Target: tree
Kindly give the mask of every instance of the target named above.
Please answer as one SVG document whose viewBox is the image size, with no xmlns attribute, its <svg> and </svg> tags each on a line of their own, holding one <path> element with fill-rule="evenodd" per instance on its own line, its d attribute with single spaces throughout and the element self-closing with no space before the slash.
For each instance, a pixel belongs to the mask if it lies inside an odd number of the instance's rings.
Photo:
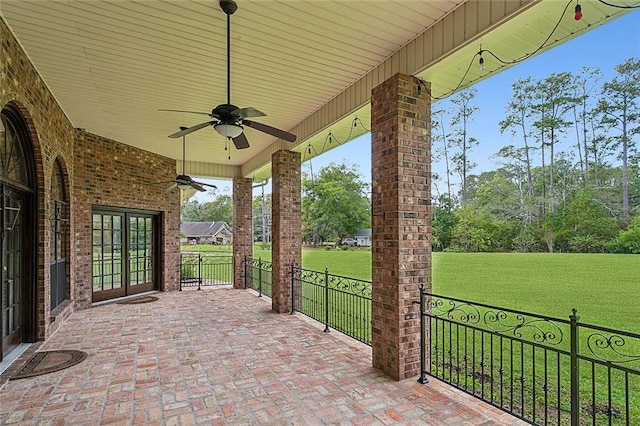
<svg viewBox="0 0 640 426">
<path fill-rule="evenodd" d="M 623 223 L 626 228 L 630 221 L 628 168 L 629 152 L 633 142 L 630 137 L 640 132 L 638 125 L 640 117 L 640 109 L 637 103 L 640 93 L 640 58 L 630 58 L 622 64 L 616 66 L 615 70 L 619 74 L 610 81 L 604 83 L 602 91 L 603 98 L 598 105 L 604 115 L 603 122 L 616 128 L 620 133 L 615 137 L 619 144 L 620 150 L 620 158 L 622 162 L 622 189 Z"/>
<path fill-rule="evenodd" d="M 599 200 L 597 191 L 592 187 L 588 187 L 578 191 L 573 200 L 567 205 L 566 219 L 567 233 L 569 236 L 569 244 L 574 251 L 589 252 L 598 251 L 602 252 L 617 233 L 618 228 L 616 222 L 611 216 L 609 210 L 606 205 Z"/>
<path fill-rule="evenodd" d="M 579 155 L 579 161 L 583 177 L 583 186 L 588 185 L 588 153 L 589 153 L 587 140 L 588 134 L 587 125 L 587 121 L 590 116 L 589 100 L 601 75 L 600 68 L 593 68 L 583 67 L 580 75 L 574 78 L 575 83 L 574 88 L 575 92 L 574 96 L 576 100 L 572 107 L 576 134 L 576 144 Z M 580 142 L 580 133 L 579 123 L 582 122 L 582 146 Z M 578 113 L 578 104 L 580 107 L 580 113 Z"/>
<path fill-rule="evenodd" d="M 520 131 L 522 135 L 524 150 L 524 157 L 527 174 L 527 192 L 529 197 L 533 198 L 533 182 L 531 170 L 532 165 L 531 160 L 529 142 L 528 144 L 529 128 L 528 123 L 531 113 L 533 98 L 533 88 L 531 84 L 530 77 L 516 80 L 512 85 L 513 95 L 506 108 L 507 117 L 499 123 L 501 134 L 510 129 L 513 137 L 517 134 L 516 129 Z"/>
<path fill-rule="evenodd" d="M 270 193 L 264 194 L 264 187 L 263 190 L 263 194 L 253 197 L 252 208 L 254 235 L 254 241 L 271 242 L 271 227 L 272 223 L 271 218 L 272 197 Z"/>
<path fill-rule="evenodd" d="M 347 236 L 354 236 L 358 228 L 369 228 L 371 223 L 371 210 L 368 195 L 368 184 L 362 181 L 356 164 L 342 164 L 338 165 L 331 163 L 320 170 L 316 179 L 309 176 L 303 176 L 302 186 L 303 190 L 303 232 L 307 240 L 315 242 L 336 239 Z"/>
<path fill-rule="evenodd" d="M 470 159 L 470 153 L 473 147 L 478 145 L 478 139 L 468 136 L 468 125 L 472 119 L 473 115 L 479 108 L 471 103 L 474 98 L 477 90 L 473 88 L 468 88 L 457 93 L 451 100 L 451 102 L 456 110 L 451 121 L 452 128 L 454 129 L 451 140 L 452 144 L 460 150 L 452 156 L 452 162 L 461 179 L 461 200 L 464 205 L 467 199 L 467 177 L 470 171 L 476 165 Z"/>
<path fill-rule="evenodd" d="M 498 225 L 495 222 L 487 210 L 477 208 L 471 204 L 459 208 L 455 213 L 456 224 L 453 231 L 453 239 L 457 248 L 461 248 L 465 251 L 482 252 L 493 251 L 495 245 L 492 237 L 493 233 Z"/>
<path fill-rule="evenodd" d="M 552 74 L 541 80 L 535 86 L 535 98 L 536 102 L 533 108 L 539 113 L 539 118 L 534 124 L 540 132 L 541 138 L 541 147 L 544 156 L 544 147 L 549 146 L 549 208 L 552 213 L 555 211 L 556 204 L 555 195 L 555 178 L 554 174 L 555 166 L 555 147 L 559 133 L 571 124 L 564 118 L 567 111 L 572 108 L 575 98 L 573 95 L 573 82 L 572 75 L 565 71 L 564 73 Z"/>
<path fill-rule="evenodd" d="M 226 194 L 220 194 L 210 202 L 206 203 L 205 202 L 203 216 L 204 221 L 223 221 L 230 225 L 232 224 L 232 214 L 233 208 L 231 195 Z"/>
<path fill-rule="evenodd" d="M 223 194 L 215 196 L 215 192 L 212 191 L 215 197 L 211 202 L 200 203 L 196 200 L 184 202 L 181 207 L 181 222 L 204 222 L 223 221 L 230 225 L 232 224 L 232 200 L 231 196 L 227 194 Z"/>
<path fill-rule="evenodd" d="M 449 153 L 450 147 L 449 135 L 446 130 L 445 117 L 444 110 L 433 111 L 432 116 L 436 118 L 432 120 L 432 139 L 434 146 L 437 142 L 441 142 L 441 146 L 433 150 L 437 157 L 442 156 L 445 161 L 445 167 L 447 191 L 446 195 L 449 201 L 452 201 L 451 178 L 450 155 Z M 452 207 L 451 202 L 446 204 Z"/>
<path fill-rule="evenodd" d="M 533 223 L 534 209 L 535 208 L 533 200 L 534 191 L 528 152 L 528 148 L 516 148 L 511 145 L 507 145 L 499 150 L 493 157 L 499 158 L 500 164 L 503 166 L 504 172 L 510 176 L 519 199 L 519 206 L 521 211 L 519 218 L 523 226 L 529 226 Z M 522 189 L 526 181 L 526 192 Z"/>
<path fill-rule="evenodd" d="M 635 217 L 630 223 L 629 230 L 622 230 L 611 246 L 612 251 L 619 253 L 640 254 L 640 217 Z"/>
<path fill-rule="evenodd" d="M 183 202 L 181 206 L 181 222 L 200 222 L 204 220 L 202 220 L 203 208 L 203 204 L 201 204 L 196 200 L 192 200 Z"/>
<path fill-rule="evenodd" d="M 456 225 L 456 218 L 453 212 L 454 208 L 453 203 L 446 195 L 441 195 L 434 203 L 433 208 L 432 231 L 432 245 L 434 250 L 438 251 L 442 251 L 449 248 L 451 246 L 453 239 L 453 232 Z"/>
</svg>

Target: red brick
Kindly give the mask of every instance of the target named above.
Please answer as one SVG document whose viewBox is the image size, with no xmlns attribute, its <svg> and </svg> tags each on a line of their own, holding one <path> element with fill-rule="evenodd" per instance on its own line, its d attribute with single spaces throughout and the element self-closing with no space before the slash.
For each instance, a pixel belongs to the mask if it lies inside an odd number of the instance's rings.
<svg viewBox="0 0 640 426">
<path fill-rule="evenodd" d="M 279 313 L 291 312 L 291 282 L 290 273 L 292 264 L 301 265 L 302 234 L 301 227 L 301 153 L 281 150 L 272 154 L 272 174 L 273 178 L 272 191 L 272 300 L 273 310 Z"/>
<path fill-rule="evenodd" d="M 234 281 L 233 288 L 244 288 L 244 261 L 246 257 L 252 256 L 253 244 L 253 232 L 252 185 L 253 181 L 248 178 L 233 178 L 233 237 Z"/>
<path fill-rule="evenodd" d="M 397 380 L 419 375 L 419 350 L 414 349 L 419 343 L 419 307 L 412 302 L 419 299 L 418 284 L 423 283 L 430 289 L 431 248 L 430 171 L 430 104 L 428 96 L 429 84 L 420 96 L 417 92 L 418 82 L 414 77 L 397 74 L 372 90 L 372 201 L 373 207 L 372 230 L 372 296 L 373 328 L 372 343 L 373 365 Z"/>
</svg>

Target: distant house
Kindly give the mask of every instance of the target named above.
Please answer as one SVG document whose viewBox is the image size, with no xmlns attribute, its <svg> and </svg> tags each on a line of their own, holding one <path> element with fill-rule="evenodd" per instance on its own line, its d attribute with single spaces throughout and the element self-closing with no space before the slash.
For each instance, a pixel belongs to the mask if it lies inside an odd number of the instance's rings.
<svg viewBox="0 0 640 426">
<path fill-rule="evenodd" d="M 358 229 L 354 237 L 357 242 L 358 247 L 359 246 L 371 246 L 371 238 L 372 232 L 371 228 L 364 228 L 362 229 Z"/>
<path fill-rule="evenodd" d="M 225 222 L 186 222 L 181 224 L 180 229 L 181 243 L 186 244 L 214 244 L 223 245 L 232 244 L 233 240 L 233 233 L 229 225 Z"/>
</svg>

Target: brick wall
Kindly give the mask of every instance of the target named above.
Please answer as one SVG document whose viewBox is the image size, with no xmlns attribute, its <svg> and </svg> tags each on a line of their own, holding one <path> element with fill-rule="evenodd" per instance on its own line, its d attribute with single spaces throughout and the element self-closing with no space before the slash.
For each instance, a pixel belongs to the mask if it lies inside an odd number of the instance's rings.
<svg viewBox="0 0 640 426">
<path fill-rule="evenodd" d="M 273 310 L 279 313 L 291 312 L 291 285 L 290 268 L 292 264 L 301 265 L 301 249 L 302 245 L 301 226 L 301 153 L 281 150 L 272 154 L 272 175 L 273 179 L 272 190 L 272 304 Z"/>
<path fill-rule="evenodd" d="M 244 288 L 244 261 L 245 257 L 252 256 L 253 242 L 253 216 L 252 193 L 252 179 L 244 178 L 233 178 L 233 248 L 234 270 L 234 288 Z"/>
<path fill-rule="evenodd" d="M 73 238 L 77 257 L 76 277 L 77 283 L 75 297 L 78 308 L 87 308 L 91 305 L 92 211 L 93 206 L 104 206 L 161 212 L 162 240 L 161 244 L 162 274 L 159 281 L 163 291 L 171 291 L 179 289 L 179 228 L 180 214 L 179 191 L 166 192 L 165 189 L 175 177 L 175 161 L 143 150 L 82 131 L 76 131 L 75 156 L 74 160 L 75 168 L 73 200 L 75 214 L 76 232 Z"/>
<path fill-rule="evenodd" d="M 412 302 L 419 300 L 419 284 L 424 283 L 430 290 L 431 276 L 431 236 L 430 185 L 431 181 L 430 104 L 428 97 L 429 86 L 423 88 L 422 93 L 418 96 L 418 81 L 413 77 L 397 74 L 374 89 L 372 93 L 372 202 L 373 206 L 372 231 L 372 316 L 373 330 L 372 343 L 373 365 L 398 380 L 419 374 L 420 352 L 419 329 L 419 307 Z"/>
<path fill-rule="evenodd" d="M 37 216 L 37 252 L 35 262 L 37 268 L 34 286 L 36 311 L 34 333 L 28 339 L 44 339 L 53 333 L 72 311 L 89 307 L 91 298 L 91 248 L 90 213 L 93 204 L 161 211 L 163 219 L 163 242 L 161 255 L 164 267 L 163 290 L 172 290 L 178 287 L 179 239 L 179 196 L 177 192 L 165 193 L 163 185 L 149 186 L 143 182 L 169 181 L 175 177 L 175 161 L 93 135 L 76 131 L 7 27 L 0 17 L 0 110 L 10 105 L 19 111 L 29 128 L 35 162 L 35 193 Z M 50 313 L 49 261 L 50 255 L 50 191 L 53 166 L 57 157 L 62 161 L 67 177 L 67 192 L 70 201 L 69 248 L 69 279 L 71 300 Z"/>
</svg>

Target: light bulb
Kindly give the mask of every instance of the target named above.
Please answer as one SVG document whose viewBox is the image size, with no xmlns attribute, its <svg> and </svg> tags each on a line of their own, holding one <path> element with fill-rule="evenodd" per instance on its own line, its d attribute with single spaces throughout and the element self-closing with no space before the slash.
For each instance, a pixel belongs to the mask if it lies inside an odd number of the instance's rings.
<svg viewBox="0 0 640 426">
<path fill-rule="evenodd" d="M 580 20 L 582 17 L 583 16 L 580 4 L 576 4 L 575 8 L 575 12 L 574 19 L 576 20 Z"/>
</svg>

